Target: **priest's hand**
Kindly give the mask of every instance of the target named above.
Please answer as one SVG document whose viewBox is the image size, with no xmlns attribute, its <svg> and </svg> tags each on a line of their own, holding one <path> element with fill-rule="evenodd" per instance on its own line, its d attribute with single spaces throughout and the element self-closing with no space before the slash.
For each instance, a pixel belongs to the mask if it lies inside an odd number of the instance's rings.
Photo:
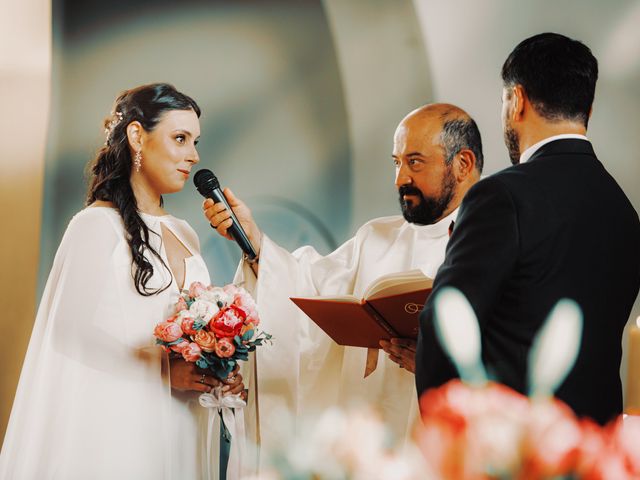
<svg viewBox="0 0 640 480">
<path fill-rule="evenodd" d="M 396 363 L 401 367 L 415 374 L 415 362 L 416 346 L 417 344 L 415 340 L 402 338 L 392 338 L 391 341 L 380 340 L 380 344 L 382 348 L 388 355 L 389 359 Z"/>
<path fill-rule="evenodd" d="M 248 237 L 255 250 L 257 255 L 259 255 L 262 234 L 253 218 L 250 210 L 243 201 L 237 198 L 229 188 L 225 188 L 223 192 L 232 210 Z M 216 203 L 211 199 L 205 199 L 203 203 L 203 210 L 206 218 L 221 236 L 231 240 L 232 238 L 228 231 L 229 228 L 232 224 L 231 213 L 222 202 Z"/>
<path fill-rule="evenodd" d="M 204 373 L 198 369 L 195 363 L 187 362 L 181 357 L 170 358 L 169 371 L 171 387 L 176 390 L 183 391 L 187 391 L 210 392 L 213 387 L 223 385 L 220 381 L 211 375 Z"/>
</svg>

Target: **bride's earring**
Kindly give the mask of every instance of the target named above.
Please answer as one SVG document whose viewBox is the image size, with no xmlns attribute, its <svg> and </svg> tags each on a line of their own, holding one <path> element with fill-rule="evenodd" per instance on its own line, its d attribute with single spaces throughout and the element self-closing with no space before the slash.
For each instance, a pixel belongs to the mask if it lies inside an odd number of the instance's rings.
<svg viewBox="0 0 640 480">
<path fill-rule="evenodd" d="M 137 151 L 135 154 L 134 159 L 134 165 L 136 172 L 139 172 L 141 168 L 142 162 L 142 156 L 141 151 Z"/>
</svg>

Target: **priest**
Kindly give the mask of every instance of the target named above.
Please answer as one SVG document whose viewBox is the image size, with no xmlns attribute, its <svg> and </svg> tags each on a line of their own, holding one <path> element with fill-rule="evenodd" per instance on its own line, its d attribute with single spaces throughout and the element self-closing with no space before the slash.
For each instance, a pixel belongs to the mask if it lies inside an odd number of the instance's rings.
<svg viewBox="0 0 640 480">
<path fill-rule="evenodd" d="M 243 261 L 238 270 L 236 281 L 243 282 L 257 300 L 263 329 L 274 336 L 274 346 L 259 349 L 243 376 L 250 389 L 249 405 L 245 414 L 248 437 L 268 450 L 274 447 L 281 417 L 275 413 L 282 408 L 297 418 L 308 418 L 332 406 L 348 407 L 363 403 L 372 404 L 399 440 L 407 436 L 417 412 L 413 370 L 414 342 L 398 340 L 394 346 L 385 345 L 390 357 L 362 348 L 339 346 L 291 302 L 289 297 L 350 294 L 360 297 L 371 282 L 384 274 L 419 269 L 432 279 L 443 261 L 449 234 L 463 196 L 479 178 L 483 164 L 481 137 L 475 121 L 460 108 L 446 104 L 430 104 L 411 112 L 400 122 L 394 135 L 392 159 L 402 215 L 377 218 L 363 225 L 350 240 L 328 255 L 322 256 L 308 245 L 290 253 L 274 243 L 255 223 L 248 207 L 228 189 L 223 192 L 258 254 L 258 262 Z M 222 236 L 229 238 L 230 214 L 223 204 L 206 199 L 203 206 L 206 217 Z M 372 373 L 364 378 L 366 366 Z"/>
</svg>

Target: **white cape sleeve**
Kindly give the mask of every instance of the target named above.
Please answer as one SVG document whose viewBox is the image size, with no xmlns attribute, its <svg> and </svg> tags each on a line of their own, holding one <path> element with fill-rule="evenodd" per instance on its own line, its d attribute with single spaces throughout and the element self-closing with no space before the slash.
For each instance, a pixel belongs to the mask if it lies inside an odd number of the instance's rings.
<svg viewBox="0 0 640 480">
<path fill-rule="evenodd" d="M 257 302 L 261 323 L 259 328 L 273 335 L 273 345 L 260 347 L 242 370 L 249 392 L 249 399 L 245 414 L 248 440 L 262 446 L 260 450 L 269 451 L 276 448 L 281 438 L 282 418 L 277 412 L 283 410 L 294 416 L 320 411 L 337 402 L 344 350 L 303 314 L 288 297 L 295 296 L 307 296 L 352 293 L 359 260 L 359 243 L 354 237 L 329 256 L 321 256 L 311 247 L 302 247 L 291 254 L 263 235 L 258 279 L 246 263 L 241 263 L 236 275 L 235 282 L 244 286 L 254 297 Z M 258 463 L 267 460 L 255 458 Z"/>
<path fill-rule="evenodd" d="M 131 262 L 122 227 L 102 209 L 85 209 L 71 221 L 56 255 L 40 305 L 22 371 L 0 459 L 0 478 L 31 479 L 60 479 L 167 478 L 170 470 L 169 439 L 170 387 L 162 372 L 163 354 L 159 348 L 139 340 L 140 327 L 134 327 L 134 322 L 148 322 L 150 340 L 155 315 L 147 297 L 131 295 Z"/>
</svg>

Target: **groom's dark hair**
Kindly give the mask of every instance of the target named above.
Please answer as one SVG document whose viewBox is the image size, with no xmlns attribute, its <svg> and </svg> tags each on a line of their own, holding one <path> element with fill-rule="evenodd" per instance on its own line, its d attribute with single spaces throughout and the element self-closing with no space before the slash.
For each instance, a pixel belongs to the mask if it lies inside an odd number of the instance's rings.
<svg viewBox="0 0 640 480">
<path fill-rule="evenodd" d="M 587 126 L 598 76 L 598 64 L 590 49 L 581 42 L 556 33 L 542 33 L 526 39 L 516 46 L 506 60 L 502 68 L 502 79 L 505 87 L 521 85 L 537 113 L 548 120 L 567 120 L 580 121 Z"/>
</svg>

